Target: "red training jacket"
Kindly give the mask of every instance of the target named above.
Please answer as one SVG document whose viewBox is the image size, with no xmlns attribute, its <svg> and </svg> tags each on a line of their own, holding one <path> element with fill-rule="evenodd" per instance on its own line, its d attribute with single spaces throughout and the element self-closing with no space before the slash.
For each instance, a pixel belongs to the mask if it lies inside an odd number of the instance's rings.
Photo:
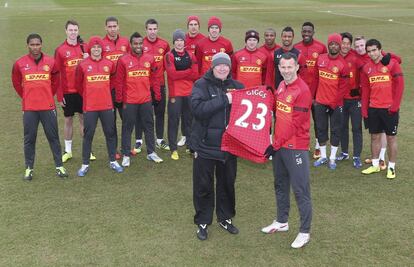
<svg viewBox="0 0 414 267">
<path fill-rule="evenodd" d="M 191 95 L 192 87 L 194 82 L 198 77 L 198 66 L 197 61 L 194 55 L 189 51 L 187 51 L 192 63 L 191 62 L 191 67 L 185 70 L 177 70 L 174 63 L 175 60 L 172 51 L 171 51 L 166 54 L 164 59 L 164 63 L 167 74 L 168 87 L 169 97 L 183 96 L 187 96 Z M 186 54 L 183 52 L 177 52 L 179 56 L 183 56 Z"/>
<path fill-rule="evenodd" d="M 111 92 L 113 76 L 115 70 L 115 66 L 113 62 L 105 57 L 97 61 L 93 60 L 90 56 L 79 64 L 76 71 L 76 86 L 79 90 L 79 94 L 83 97 L 83 111 L 98 111 L 111 109 L 113 108 Z"/>
<path fill-rule="evenodd" d="M 267 57 L 264 53 L 257 49 L 254 51 L 250 51 L 244 48 L 235 53 L 232 58 L 232 74 L 233 78 L 239 81 L 244 84 L 246 88 L 256 86 L 263 85 L 265 81 L 263 77 L 266 72 L 267 61 Z"/>
<path fill-rule="evenodd" d="M 128 38 L 121 36 L 118 35 L 118 37 L 116 40 L 112 40 L 106 35 L 102 40 L 104 45 L 102 53 L 102 56 L 110 60 L 116 64 L 119 58 L 130 51 L 130 44 Z"/>
<path fill-rule="evenodd" d="M 20 57 L 14 64 L 12 70 L 12 82 L 17 94 L 22 98 L 22 111 L 34 111 L 51 110 L 55 109 L 55 103 L 53 98 L 59 86 L 59 74 L 54 59 L 47 55 L 42 53 L 40 61 L 37 64 L 30 54 Z"/>
<path fill-rule="evenodd" d="M 197 43 L 195 53 L 199 67 L 199 75 L 201 76 L 205 74 L 209 70 L 211 66 L 212 57 L 217 53 L 222 52 L 227 53 L 231 57 L 233 53 L 233 47 L 231 41 L 222 36 L 218 36 L 220 37 L 216 41 L 211 41 L 209 37 L 204 38 Z"/>
<path fill-rule="evenodd" d="M 381 62 L 375 63 L 372 60 L 364 65 L 361 74 L 362 100 L 362 116 L 366 119 L 368 116 L 368 107 L 379 108 L 385 108 L 392 112 L 396 112 L 399 110 L 404 88 L 404 83 L 403 74 L 400 65 L 396 60 L 392 58 L 387 66 L 384 66 Z"/>
<path fill-rule="evenodd" d="M 144 38 L 143 47 L 143 52 L 145 53 L 149 53 L 154 59 L 157 68 L 157 72 L 156 77 L 159 81 L 160 85 L 163 86 L 165 85 L 164 72 L 164 65 L 163 63 L 165 54 L 170 51 L 170 47 L 167 41 L 158 37 L 157 38 L 154 42 L 152 42 L 146 37 Z"/>
<path fill-rule="evenodd" d="M 308 150 L 310 141 L 310 111 L 312 103 L 312 97 L 308 86 L 299 76 L 294 82 L 288 85 L 283 80 L 279 85 L 278 89 L 275 93 L 275 99 L 276 103 L 275 108 L 275 113 L 276 117 L 273 144 L 274 149 L 277 150 L 282 147 L 287 149 Z"/>
<path fill-rule="evenodd" d="M 156 77 L 157 68 L 153 57 L 148 54 L 143 54 L 138 56 L 131 52 L 121 57 L 118 61 L 116 72 L 115 84 L 116 92 L 116 101 L 131 104 L 142 104 L 151 101 L 151 90 L 153 90 L 157 100 L 161 99 L 159 80 Z"/>
<path fill-rule="evenodd" d="M 201 33 L 199 33 L 195 36 L 194 37 L 190 37 L 188 33 L 186 33 L 185 38 L 185 49 L 193 54 L 195 54 L 196 46 L 199 41 L 205 38 L 207 37 Z"/>
<path fill-rule="evenodd" d="M 60 85 L 57 91 L 57 100 L 62 103 L 63 99 L 63 94 L 69 94 L 78 93 L 78 90 L 75 85 L 75 77 L 76 69 L 78 65 L 83 59 L 83 52 L 80 44 L 72 45 L 65 40 L 55 51 L 55 59 L 56 65 L 60 73 Z M 82 44 L 84 51 L 87 51 L 87 48 L 85 44 Z"/>
<path fill-rule="evenodd" d="M 298 49 L 300 53 L 305 59 L 307 68 L 302 72 L 301 77 L 307 84 L 310 89 L 314 81 L 315 73 L 315 66 L 319 55 L 327 53 L 327 49 L 325 45 L 318 40 L 314 39 L 308 44 L 301 41 L 293 46 Z M 314 91 L 312 95 L 314 96 Z"/>
<path fill-rule="evenodd" d="M 335 58 L 331 58 L 328 54 L 323 54 L 319 56 L 317 61 L 315 73 L 315 81 L 311 90 L 311 92 L 316 92 L 316 102 L 326 105 L 333 109 L 339 106 L 343 106 L 343 100 L 345 93 L 349 87 L 349 70 L 348 66 L 343 57 L 339 55 Z"/>
</svg>

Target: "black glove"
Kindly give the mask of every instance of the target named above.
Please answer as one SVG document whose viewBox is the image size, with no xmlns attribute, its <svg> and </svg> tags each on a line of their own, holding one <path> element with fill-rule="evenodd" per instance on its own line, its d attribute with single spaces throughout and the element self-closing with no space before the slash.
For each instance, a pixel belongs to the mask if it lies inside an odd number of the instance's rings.
<svg viewBox="0 0 414 267">
<path fill-rule="evenodd" d="M 352 97 L 360 96 L 360 92 L 359 88 L 354 88 L 356 89 L 351 89 L 350 94 L 351 98 Z"/>
<path fill-rule="evenodd" d="M 268 160 L 275 152 L 275 151 L 272 145 L 269 145 L 264 153 L 264 155 Z"/>
<path fill-rule="evenodd" d="M 381 63 L 385 66 L 386 66 L 390 63 L 391 55 L 392 54 L 388 53 L 381 59 Z"/>
<path fill-rule="evenodd" d="M 369 127 L 368 118 L 363 118 L 364 126 L 365 129 L 368 129 Z"/>
<path fill-rule="evenodd" d="M 114 102 L 114 104 L 115 108 L 120 109 L 123 107 L 123 103 L 121 102 Z"/>
</svg>

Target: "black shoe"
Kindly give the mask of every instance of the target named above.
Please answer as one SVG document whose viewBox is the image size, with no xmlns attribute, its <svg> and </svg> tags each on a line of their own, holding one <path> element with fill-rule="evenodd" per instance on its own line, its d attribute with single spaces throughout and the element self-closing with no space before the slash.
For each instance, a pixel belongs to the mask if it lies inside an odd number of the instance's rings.
<svg viewBox="0 0 414 267">
<path fill-rule="evenodd" d="M 229 233 L 234 234 L 238 234 L 239 232 L 239 230 L 232 224 L 232 220 L 230 219 L 226 220 L 225 220 L 219 223 L 221 227 L 228 231 Z"/>
<path fill-rule="evenodd" d="M 200 224 L 198 225 L 197 236 L 199 240 L 206 240 L 208 236 L 207 224 Z"/>
</svg>

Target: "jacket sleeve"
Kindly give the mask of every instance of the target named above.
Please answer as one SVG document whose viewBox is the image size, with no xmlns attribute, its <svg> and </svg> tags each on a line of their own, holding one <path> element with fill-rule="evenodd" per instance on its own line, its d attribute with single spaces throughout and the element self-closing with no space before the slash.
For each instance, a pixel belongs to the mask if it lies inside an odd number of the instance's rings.
<svg viewBox="0 0 414 267">
<path fill-rule="evenodd" d="M 283 128 L 283 132 L 279 133 L 276 140 L 274 142 L 273 146 L 275 150 L 279 150 L 285 142 L 289 140 L 293 136 L 294 136 L 297 131 L 302 125 L 306 123 L 307 120 L 310 120 L 310 112 L 312 101 L 310 90 L 303 90 L 303 93 L 298 96 L 295 102 L 293 107 L 292 122 L 287 125 Z"/>
<path fill-rule="evenodd" d="M 350 72 L 349 67 L 345 64 L 343 69 L 341 73 L 340 74 L 338 86 L 338 94 L 335 106 L 331 106 L 332 109 L 334 109 L 339 106 L 342 106 L 343 104 L 343 100 L 346 93 L 349 88 L 349 80 Z"/>
<path fill-rule="evenodd" d="M 368 117 L 368 109 L 370 92 L 370 88 L 369 84 L 368 77 L 364 71 L 362 70 L 361 69 L 360 75 L 361 95 L 361 111 L 363 119 Z"/>
<path fill-rule="evenodd" d="M 76 69 L 75 76 L 75 83 L 76 87 L 78 90 L 80 95 L 83 97 L 84 87 L 83 89 L 83 84 L 84 76 L 81 64 L 79 64 Z"/>
<path fill-rule="evenodd" d="M 217 96 L 210 98 L 207 88 L 198 82 L 196 82 L 193 87 L 192 91 L 191 100 L 191 108 L 193 116 L 199 120 L 204 120 L 208 119 L 216 113 L 224 109 L 229 104 L 227 96 L 220 90 L 217 92 Z"/>
<path fill-rule="evenodd" d="M 150 81 L 150 87 L 154 94 L 156 100 L 159 101 L 161 100 L 161 96 L 160 81 L 157 77 L 158 77 L 157 73 L 159 73 L 159 69 L 157 67 L 154 60 L 151 61 L 151 66 Z"/>
<path fill-rule="evenodd" d="M 312 97 L 312 99 L 316 99 L 317 90 L 319 83 L 319 74 L 318 59 L 314 67 L 314 76 L 312 80 L 312 84 L 310 85 L 310 89 Z"/>
<path fill-rule="evenodd" d="M 393 84 L 392 82 L 392 92 L 393 102 L 390 108 L 389 107 L 389 111 L 393 112 L 397 112 L 400 108 L 400 106 L 404 89 L 404 79 L 403 74 L 401 68 L 399 64 L 394 64 L 392 69 L 391 71 Z"/>
<path fill-rule="evenodd" d="M 122 102 L 123 102 L 123 96 L 125 88 L 124 87 L 126 80 L 125 82 L 126 73 L 124 64 L 120 61 L 122 60 L 118 60 L 117 66 L 116 69 L 115 82 L 114 80 L 115 90 L 115 101 L 119 103 Z"/>
<path fill-rule="evenodd" d="M 236 80 L 238 79 L 237 75 L 237 71 L 238 67 L 237 60 L 234 54 L 233 57 L 231 59 L 231 70 L 232 78 Z"/>
<path fill-rule="evenodd" d="M 59 78 L 60 80 L 59 85 L 56 92 L 58 102 L 62 102 L 63 100 L 63 91 L 61 77 L 63 75 L 62 70 L 62 65 L 63 63 L 61 58 L 58 52 L 58 48 L 57 50 L 56 48 L 54 57 L 55 59 L 55 64 L 59 71 Z"/>
<path fill-rule="evenodd" d="M 22 98 L 23 96 L 22 77 L 22 75 L 21 73 L 18 65 L 17 62 L 13 65 L 12 72 L 12 79 L 13 87 L 14 87 L 17 94 Z"/>
<path fill-rule="evenodd" d="M 190 53 L 191 58 L 192 62 L 191 69 L 192 71 L 190 76 L 192 81 L 194 81 L 199 78 L 199 71 L 198 71 L 199 69 L 197 60 L 194 54 Z"/>
<path fill-rule="evenodd" d="M 56 94 L 58 89 L 61 87 L 60 84 L 60 74 L 58 66 L 57 67 L 56 62 L 54 62 L 53 67 L 51 71 L 51 86 L 53 95 L 55 95 Z M 63 97 L 62 98 L 63 100 Z"/>
<path fill-rule="evenodd" d="M 270 60 L 273 58 L 271 57 L 270 56 L 267 62 L 266 75 L 265 81 L 265 85 L 272 88 L 276 90 L 278 88 L 274 88 L 275 86 L 275 71 L 274 60 Z"/>
</svg>

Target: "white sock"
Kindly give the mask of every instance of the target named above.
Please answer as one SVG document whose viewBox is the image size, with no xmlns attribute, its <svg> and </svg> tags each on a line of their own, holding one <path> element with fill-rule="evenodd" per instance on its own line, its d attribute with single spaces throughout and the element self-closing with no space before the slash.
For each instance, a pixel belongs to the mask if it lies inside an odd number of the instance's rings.
<svg viewBox="0 0 414 267">
<path fill-rule="evenodd" d="M 321 154 L 321 158 L 326 158 L 327 157 L 326 150 L 326 145 L 322 146 L 319 147 Z"/>
<path fill-rule="evenodd" d="M 315 139 L 315 149 L 320 149 L 320 145 L 319 144 L 318 139 Z"/>
<path fill-rule="evenodd" d="M 389 170 L 390 168 L 395 169 L 395 162 L 388 162 L 388 166 Z"/>
<path fill-rule="evenodd" d="M 381 161 L 382 160 L 385 161 L 385 158 L 386 148 L 381 148 L 379 157 Z"/>
<path fill-rule="evenodd" d="M 157 137 L 157 143 L 160 144 L 162 144 L 160 143 L 164 140 L 162 139 L 158 139 Z"/>
<path fill-rule="evenodd" d="M 336 156 L 338 148 L 338 146 L 331 146 L 330 160 L 336 160 Z"/>
<path fill-rule="evenodd" d="M 65 152 L 70 153 L 72 153 L 72 140 L 64 140 L 65 144 Z"/>
<path fill-rule="evenodd" d="M 141 143 L 142 145 L 142 142 L 143 144 L 142 139 L 136 139 L 136 143 Z"/>
<path fill-rule="evenodd" d="M 84 170 L 90 166 L 87 164 L 82 164 L 81 169 L 82 170 Z"/>
<path fill-rule="evenodd" d="M 372 159 L 372 166 L 375 167 L 379 167 L 379 159 Z"/>
</svg>

